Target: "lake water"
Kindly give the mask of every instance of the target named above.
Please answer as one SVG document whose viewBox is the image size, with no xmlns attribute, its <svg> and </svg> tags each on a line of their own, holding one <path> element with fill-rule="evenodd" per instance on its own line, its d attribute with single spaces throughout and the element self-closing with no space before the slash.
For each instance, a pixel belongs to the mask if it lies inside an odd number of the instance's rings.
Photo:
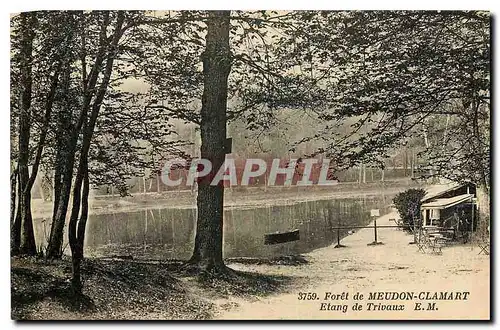
<svg viewBox="0 0 500 330">
<path fill-rule="evenodd" d="M 376 208 L 380 209 L 381 215 L 388 212 L 388 207 L 393 196 L 385 195 L 357 197 L 331 200 L 319 200 L 289 203 L 285 205 L 265 205 L 249 208 L 226 208 L 224 214 L 224 257 L 269 257 L 305 253 L 334 243 L 337 239 L 337 231 L 331 227 L 354 225 L 367 225 L 370 220 L 370 209 Z M 192 253 L 196 225 L 196 210 L 192 208 L 152 208 L 147 210 L 91 215 L 87 224 L 85 248 L 87 256 L 131 255 L 135 258 L 154 259 L 188 259 Z M 274 245 L 264 245 L 264 236 L 269 233 L 289 231 L 294 229 L 300 229 L 300 240 Z M 50 229 L 49 219 L 35 219 L 35 226 L 37 242 L 43 244 Z M 343 230 L 339 233 L 343 238 L 349 230 Z M 64 251 L 69 255 L 69 245 Z"/>
</svg>

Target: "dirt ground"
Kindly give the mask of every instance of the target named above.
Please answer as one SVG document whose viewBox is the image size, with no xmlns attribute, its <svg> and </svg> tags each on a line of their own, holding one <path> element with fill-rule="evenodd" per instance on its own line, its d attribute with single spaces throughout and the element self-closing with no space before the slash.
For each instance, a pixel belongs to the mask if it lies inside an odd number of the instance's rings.
<svg viewBox="0 0 500 330">
<path fill-rule="evenodd" d="M 343 239 L 341 243 L 347 247 L 338 249 L 331 246 L 316 250 L 305 256 L 311 263 L 295 267 L 280 267 L 237 265 L 231 265 L 235 269 L 243 269 L 270 275 L 277 274 L 294 277 L 308 275 L 307 281 L 299 287 L 291 289 L 288 293 L 275 294 L 265 298 L 252 301 L 234 299 L 230 302 L 237 307 L 216 316 L 220 319 L 407 319 L 490 319 L 490 257 L 480 253 L 480 248 L 469 245 L 458 245 L 443 247 L 441 256 L 430 251 L 426 253 L 418 252 L 418 246 L 407 244 L 413 240 L 413 236 L 395 228 L 379 229 L 378 238 L 384 245 L 367 246 L 374 238 L 373 229 L 365 228 Z M 371 301 L 372 303 L 395 304 L 404 304 L 404 311 L 383 310 L 367 311 L 368 296 L 370 292 L 402 292 L 471 292 L 467 296 L 467 300 L 449 300 Z M 323 302 L 338 305 L 349 305 L 346 312 L 339 310 L 329 311 L 320 309 Z M 364 306 L 362 311 L 354 311 L 350 308 L 356 301 L 352 298 L 357 291 L 366 297 L 359 302 Z M 326 292 L 334 294 L 349 293 L 348 300 L 323 300 Z M 388 219 L 397 217 L 396 212 L 378 218 L 377 225 L 387 225 L 394 223 Z M 312 300 L 299 300 L 299 293 L 316 293 L 318 297 Z M 429 302 L 436 302 L 436 310 L 427 310 Z M 416 302 L 421 302 L 424 310 L 415 311 Z"/>
</svg>

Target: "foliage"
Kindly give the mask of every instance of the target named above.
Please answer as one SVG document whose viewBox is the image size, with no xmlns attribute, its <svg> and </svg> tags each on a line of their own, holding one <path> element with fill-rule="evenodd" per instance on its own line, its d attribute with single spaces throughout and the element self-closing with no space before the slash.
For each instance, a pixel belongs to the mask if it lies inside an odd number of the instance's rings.
<svg viewBox="0 0 500 330">
<path fill-rule="evenodd" d="M 282 48 L 301 71 L 309 73 L 309 78 L 294 92 L 313 106 L 318 115 L 320 128 L 316 134 L 298 142 L 313 140 L 323 141 L 324 145 L 316 153 L 326 153 L 347 167 L 360 162 L 380 161 L 395 143 L 404 143 L 414 136 L 431 135 L 442 142 L 446 117 L 452 116 L 445 139 L 456 140 L 445 144 L 443 154 L 441 145 L 432 144 L 433 156 L 428 160 L 436 166 L 436 173 L 453 172 L 459 176 L 477 180 L 477 176 L 486 177 L 480 183 L 488 182 L 489 174 L 489 132 L 490 77 L 490 15 L 484 12 L 353 11 L 349 12 L 300 12 L 296 14 L 302 28 L 287 31 L 296 38 L 283 39 L 289 46 Z M 472 153 L 477 161 L 472 165 L 464 159 Z M 446 161 L 457 154 L 465 160 L 454 162 Z M 353 118 L 354 122 L 346 126 L 345 118 Z M 438 121 L 441 125 L 431 125 L 430 120 Z"/>
<path fill-rule="evenodd" d="M 399 213 L 404 224 L 410 226 L 414 226 L 414 219 L 420 219 L 421 215 L 420 212 L 421 200 L 425 195 L 426 193 L 424 189 L 409 189 L 405 191 L 400 193 L 399 193 L 394 197 L 393 201 Z"/>
</svg>

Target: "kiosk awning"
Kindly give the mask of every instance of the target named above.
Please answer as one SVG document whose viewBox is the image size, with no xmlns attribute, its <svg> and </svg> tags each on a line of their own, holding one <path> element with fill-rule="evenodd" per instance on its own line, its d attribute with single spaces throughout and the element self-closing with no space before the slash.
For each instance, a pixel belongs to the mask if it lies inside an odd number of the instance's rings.
<svg viewBox="0 0 500 330">
<path fill-rule="evenodd" d="M 445 209 L 456 205 L 467 201 L 472 201 L 473 196 L 475 195 L 469 194 L 465 194 L 461 195 L 448 198 L 436 199 L 436 200 L 421 205 L 422 210 L 423 209 Z"/>
</svg>

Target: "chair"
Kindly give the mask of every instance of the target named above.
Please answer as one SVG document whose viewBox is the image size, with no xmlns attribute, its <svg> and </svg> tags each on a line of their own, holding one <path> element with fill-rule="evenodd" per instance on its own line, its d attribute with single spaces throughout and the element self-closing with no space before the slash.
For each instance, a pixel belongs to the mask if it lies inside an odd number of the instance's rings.
<svg viewBox="0 0 500 330">
<path fill-rule="evenodd" d="M 440 233 L 438 228 L 427 228 L 425 229 L 421 229 L 419 233 L 419 238 L 417 242 L 418 252 L 426 253 L 428 251 L 435 254 L 442 255 L 442 248 L 445 244 L 446 241 L 443 235 Z"/>
<path fill-rule="evenodd" d="M 425 252 L 426 244 L 423 240 L 421 241 L 417 241 L 418 252 L 426 253 Z"/>
<path fill-rule="evenodd" d="M 429 239 L 430 243 L 430 248 L 431 246 L 432 253 L 439 254 L 439 255 L 442 254 L 442 248 L 445 244 L 444 243 L 443 237 L 439 234 L 435 234 L 434 236 Z"/>
<path fill-rule="evenodd" d="M 426 253 L 426 250 L 431 247 L 430 246 L 431 242 L 430 243 L 429 238 L 426 234 L 425 231 L 421 229 L 418 233 L 418 237 L 416 243 L 417 241 L 418 252 Z"/>
<path fill-rule="evenodd" d="M 478 230 L 473 237 L 474 240 L 477 245 L 480 249 L 478 255 L 482 254 L 486 255 L 490 255 L 490 239 L 489 226 L 487 229 L 483 227 L 483 229 Z"/>
<path fill-rule="evenodd" d="M 484 253 L 486 255 L 490 255 L 490 247 L 489 243 L 485 243 L 483 244 L 479 243 L 478 246 L 480 248 L 480 252 L 478 254 Z"/>
<path fill-rule="evenodd" d="M 490 255 L 490 245 L 489 236 L 483 235 L 482 235 L 479 240 L 477 244 L 480 249 L 478 255 L 482 254 L 486 255 Z"/>
</svg>

